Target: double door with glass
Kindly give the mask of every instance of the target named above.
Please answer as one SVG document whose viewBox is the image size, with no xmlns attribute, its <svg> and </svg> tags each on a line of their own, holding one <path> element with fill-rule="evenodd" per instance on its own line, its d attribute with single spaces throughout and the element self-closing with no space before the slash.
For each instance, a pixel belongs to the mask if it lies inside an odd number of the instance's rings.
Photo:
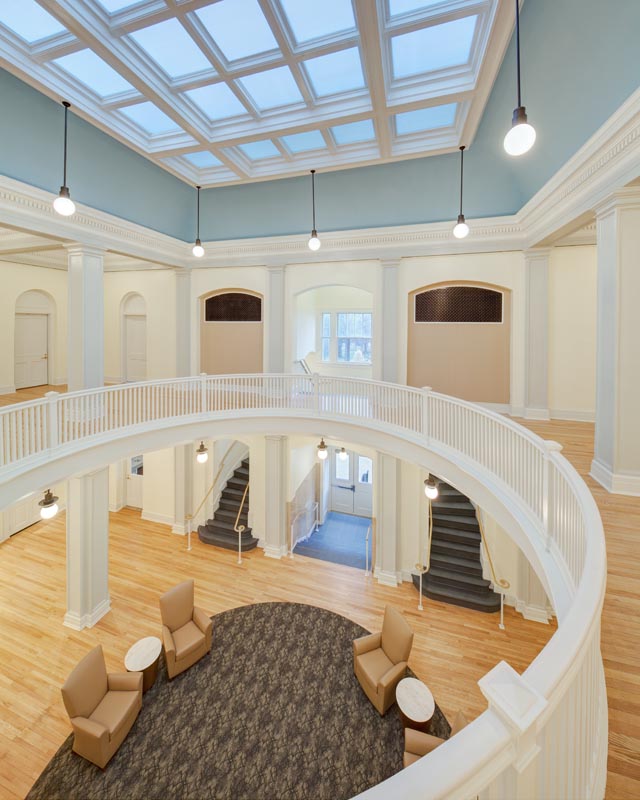
<svg viewBox="0 0 640 800">
<path fill-rule="evenodd" d="M 331 510 L 344 513 L 367 517 L 372 517 L 373 462 L 371 458 L 346 449 L 343 452 L 341 448 L 332 448 L 331 457 Z"/>
</svg>

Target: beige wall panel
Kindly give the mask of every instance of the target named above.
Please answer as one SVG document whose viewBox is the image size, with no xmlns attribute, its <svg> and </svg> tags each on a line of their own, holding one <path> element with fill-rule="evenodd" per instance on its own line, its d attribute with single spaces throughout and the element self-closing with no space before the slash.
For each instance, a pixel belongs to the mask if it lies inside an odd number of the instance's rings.
<svg viewBox="0 0 640 800">
<path fill-rule="evenodd" d="M 263 322 L 206 322 L 204 305 L 207 298 L 203 298 L 200 303 L 200 335 L 201 371 L 210 374 L 225 374 L 258 373 L 263 371 Z M 238 291 L 233 288 L 228 291 Z"/>
</svg>

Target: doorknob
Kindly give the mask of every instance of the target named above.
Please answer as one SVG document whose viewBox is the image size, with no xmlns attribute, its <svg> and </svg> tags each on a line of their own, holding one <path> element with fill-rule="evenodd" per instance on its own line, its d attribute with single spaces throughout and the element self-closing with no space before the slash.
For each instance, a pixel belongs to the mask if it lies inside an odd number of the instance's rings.
<svg viewBox="0 0 640 800">
<path fill-rule="evenodd" d="M 48 354 L 46 353 L 41 357 L 46 360 L 47 358 L 48 360 Z"/>
</svg>

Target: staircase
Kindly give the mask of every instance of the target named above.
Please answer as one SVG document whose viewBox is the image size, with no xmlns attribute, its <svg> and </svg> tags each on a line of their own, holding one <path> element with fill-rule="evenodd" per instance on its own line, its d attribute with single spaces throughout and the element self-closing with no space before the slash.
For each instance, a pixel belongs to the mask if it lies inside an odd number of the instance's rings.
<svg viewBox="0 0 640 800">
<path fill-rule="evenodd" d="M 430 568 L 422 577 L 422 593 L 431 599 L 485 612 L 495 612 L 500 610 L 500 595 L 491 589 L 490 582 L 482 577 L 482 566 L 480 556 L 481 534 L 474 507 L 467 497 L 451 486 L 441 481 L 438 486 L 439 491 L 438 498 L 432 502 L 433 523 Z M 419 575 L 413 575 L 413 583 L 419 590 Z"/>
<path fill-rule="evenodd" d="M 198 527 L 198 536 L 202 542 L 234 551 L 238 551 L 238 534 L 234 528 L 245 490 L 249 481 L 249 458 L 243 460 L 240 467 L 236 469 L 221 493 L 219 505 L 212 519 L 208 520 L 206 524 Z M 243 525 L 245 529 L 241 537 L 241 551 L 244 552 L 257 547 L 258 539 L 251 536 L 251 530 L 248 526 L 249 490 L 245 499 L 243 508 L 238 521 L 238 526 Z"/>
</svg>

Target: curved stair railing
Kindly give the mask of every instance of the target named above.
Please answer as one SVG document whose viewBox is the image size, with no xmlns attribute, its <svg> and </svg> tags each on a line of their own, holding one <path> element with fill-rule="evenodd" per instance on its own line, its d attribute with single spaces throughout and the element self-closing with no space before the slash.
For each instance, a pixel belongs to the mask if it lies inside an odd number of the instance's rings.
<svg viewBox="0 0 640 800">
<path fill-rule="evenodd" d="M 521 676 L 503 661 L 478 681 L 489 708 L 465 729 L 419 761 L 365 793 L 367 798 L 526 798 L 603 798 L 606 779 L 607 733 L 607 702 L 600 646 L 600 619 L 606 580 L 606 558 L 602 525 L 592 493 L 553 442 L 546 442 L 509 419 L 472 404 L 427 390 L 370 381 L 314 375 L 258 375 L 207 376 L 121 385 L 59 395 L 51 392 L 47 398 L 0 409 L 0 487 L 44 464 L 101 443 L 173 426 L 208 420 L 277 417 L 284 421 L 295 417 L 363 427 L 421 448 L 426 457 L 436 454 L 489 487 L 494 497 L 516 514 L 529 541 L 548 556 L 542 567 L 554 599 L 558 623 L 557 632 Z"/>
</svg>

